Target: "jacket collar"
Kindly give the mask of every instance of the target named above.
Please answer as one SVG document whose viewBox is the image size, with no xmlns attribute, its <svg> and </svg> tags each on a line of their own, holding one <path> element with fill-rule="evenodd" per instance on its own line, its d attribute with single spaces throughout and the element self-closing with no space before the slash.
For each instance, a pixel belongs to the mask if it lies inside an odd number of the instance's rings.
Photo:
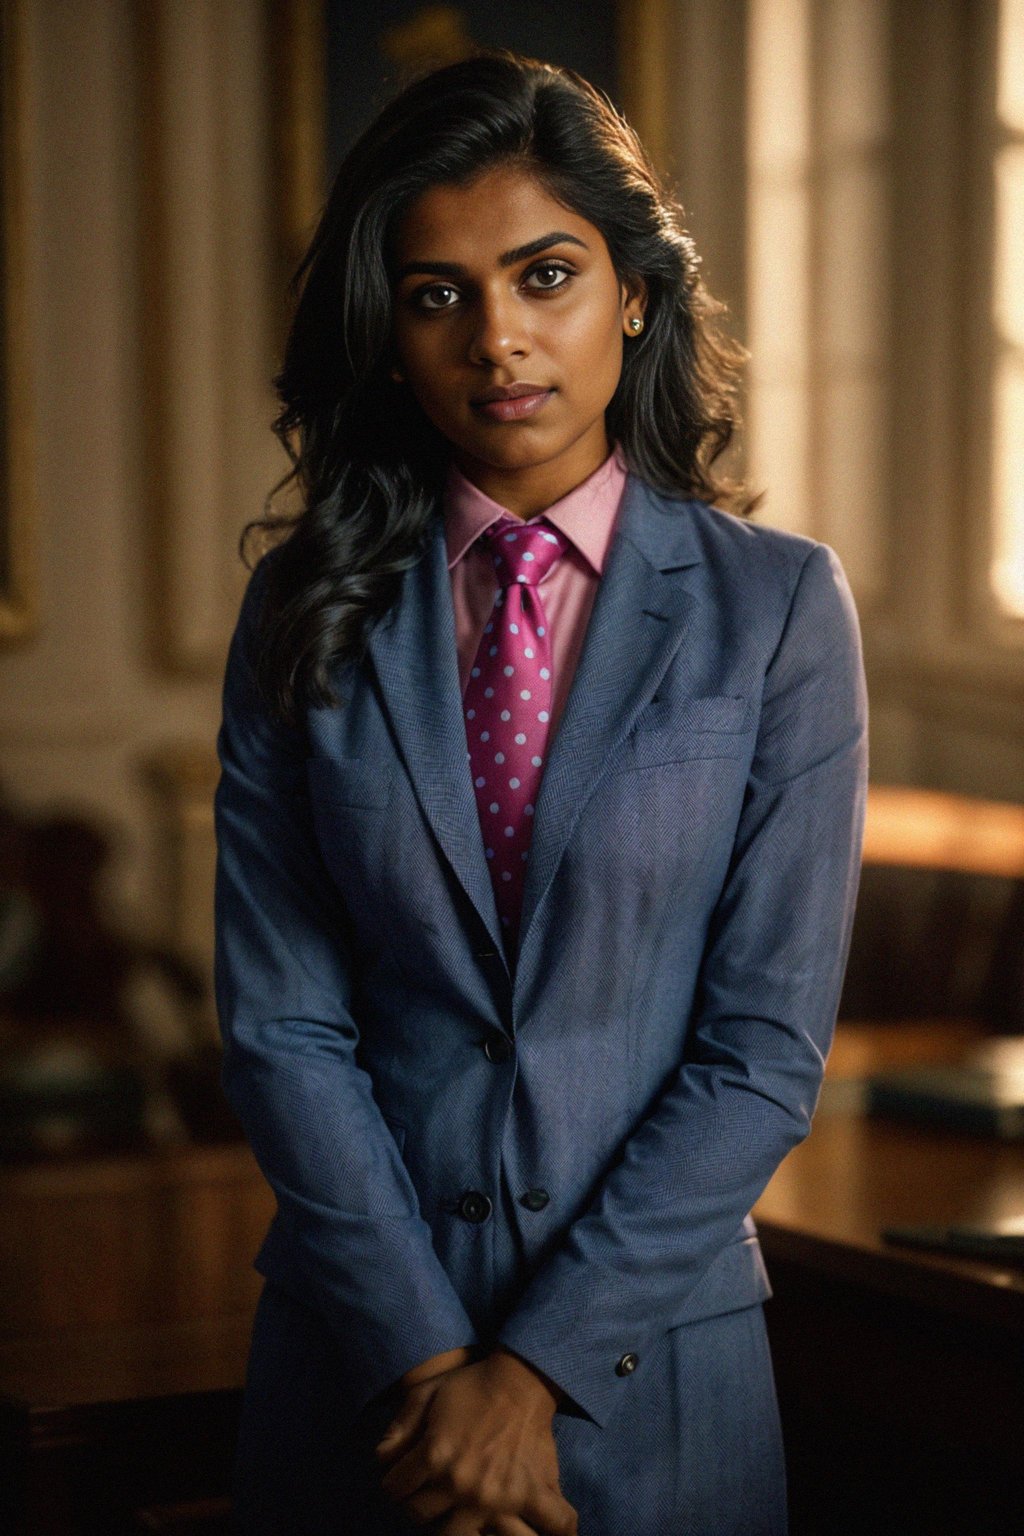
<svg viewBox="0 0 1024 1536">
<path fill-rule="evenodd" d="M 681 643 L 698 599 L 681 582 L 666 580 L 666 573 L 699 563 L 703 557 L 687 502 L 663 496 L 630 472 L 572 685 L 549 754 L 538 796 L 520 920 L 515 986 L 527 985 L 531 968 L 541 961 L 539 929 L 533 919 L 552 880 L 585 801 L 596 784 L 608 756 L 625 737 L 657 687 Z M 370 634 L 368 650 L 404 763 L 426 819 L 500 956 L 505 953 L 470 775 L 456 651 L 454 615 L 443 518 L 436 516 L 424 555 L 404 573 L 400 599 Z"/>
</svg>

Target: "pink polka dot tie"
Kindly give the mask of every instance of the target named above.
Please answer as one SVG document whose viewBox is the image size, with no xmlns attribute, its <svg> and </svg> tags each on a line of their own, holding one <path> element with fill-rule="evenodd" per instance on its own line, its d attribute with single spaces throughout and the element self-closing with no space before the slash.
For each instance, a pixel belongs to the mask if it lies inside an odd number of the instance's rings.
<svg viewBox="0 0 1024 1536">
<path fill-rule="evenodd" d="M 497 907 L 510 956 L 515 952 L 526 864 L 531 840 L 535 800 L 543 772 L 552 700 L 551 644 L 538 585 L 568 546 L 567 537 L 543 519 L 529 524 L 506 515 L 481 536 L 490 543 L 500 589 L 474 659 L 463 700 L 470 764 Z"/>
</svg>

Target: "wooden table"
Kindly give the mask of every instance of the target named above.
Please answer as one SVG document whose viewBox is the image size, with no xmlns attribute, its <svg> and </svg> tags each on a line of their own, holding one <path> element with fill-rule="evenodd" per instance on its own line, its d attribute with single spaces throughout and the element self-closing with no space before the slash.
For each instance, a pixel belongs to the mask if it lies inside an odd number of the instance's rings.
<svg viewBox="0 0 1024 1536">
<path fill-rule="evenodd" d="M 865 1059 L 863 1039 L 847 1031 L 837 1049 L 812 1135 L 784 1162 L 755 1211 L 775 1292 L 767 1310 L 784 1417 L 793 1501 L 793 1536 L 1022 1536 L 1024 1520 L 1024 1272 L 889 1248 L 878 1237 L 884 1224 L 993 1218 L 1024 1212 L 1024 1149 L 864 1119 L 850 1104 L 850 1088 Z M 252 1312 L 261 1281 L 249 1266 L 274 1204 L 246 1147 L 237 1144 L 138 1158 L 0 1171 L 0 1530 L 7 1536 L 113 1536 L 150 1530 L 211 1533 L 225 1529 L 225 1502 Z M 907 1052 L 912 1035 L 892 1035 L 889 1051 Z M 931 1055 L 954 1051 L 953 1032 L 946 1031 Z"/>
<path fill-rule="evenodd" d="M 766 1308 L 787 1443 L 794 1536 L 862 1536 L 879 1531 L 899 1536 L 1020 1536 L 1024 1529 L 1024 1269 L 892 1247 L 879 1236 L 886 1226 L 985 1221 L 1024 1214 L 1024 1147 L 864 1117 L 827 1088 L 811 1135 L 782 1165 L 754 1212 L 775 1294 Z"/>
<path fill-rule="evenodd" d="M 262 1282 L 250 1265 L 275 1205 L 246 1145 L 236 1144 L 134 1156 L 41 1164 L 0 1170 L 0 1533 L 9 1536 L 134 1536 L 146 1531 L 216 1534 L 229 1528 L 227 1494 L 253 1312 Z"/>
</svg>

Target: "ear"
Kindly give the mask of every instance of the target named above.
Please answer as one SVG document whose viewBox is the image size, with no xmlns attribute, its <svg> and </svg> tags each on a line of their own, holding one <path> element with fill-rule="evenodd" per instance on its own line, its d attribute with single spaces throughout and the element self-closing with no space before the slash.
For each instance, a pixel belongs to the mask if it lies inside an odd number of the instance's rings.
<svg viewBox="0 0 1024 1536">
<path fill-rule="evenodd" d="M 632 334 L 630 323 L 634 318 L 644 319 L 648 300 L 648 292 L 646 283 L 641 276 L 620 282 L 621 310 L 622 327 L 628 334 Z"/>
</svg>

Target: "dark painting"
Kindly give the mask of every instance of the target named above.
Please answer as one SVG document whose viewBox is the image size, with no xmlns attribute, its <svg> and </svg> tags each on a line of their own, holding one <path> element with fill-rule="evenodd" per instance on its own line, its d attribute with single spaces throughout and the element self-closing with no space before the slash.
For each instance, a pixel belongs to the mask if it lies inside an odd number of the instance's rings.
<svg viewBox="0 0 1024 1536">
<path fill-rule="evenodd" d="M 351 0 L 327 0 L 327 93 L 328 173 L 333 174 L 344 153 L 379 108 L 415 74 L 462 57 L 478 47 L 505 47 L 575 69 L 620 105 L 616 52 L 616 5 L 608 0 L 577 4 L 556 4 L 549 0 L 528 0 L 505 4 L 474 0 L 458 5 L 416 3 L 412 0 L 378 0 L 370 5 Z"/>
</svg>

